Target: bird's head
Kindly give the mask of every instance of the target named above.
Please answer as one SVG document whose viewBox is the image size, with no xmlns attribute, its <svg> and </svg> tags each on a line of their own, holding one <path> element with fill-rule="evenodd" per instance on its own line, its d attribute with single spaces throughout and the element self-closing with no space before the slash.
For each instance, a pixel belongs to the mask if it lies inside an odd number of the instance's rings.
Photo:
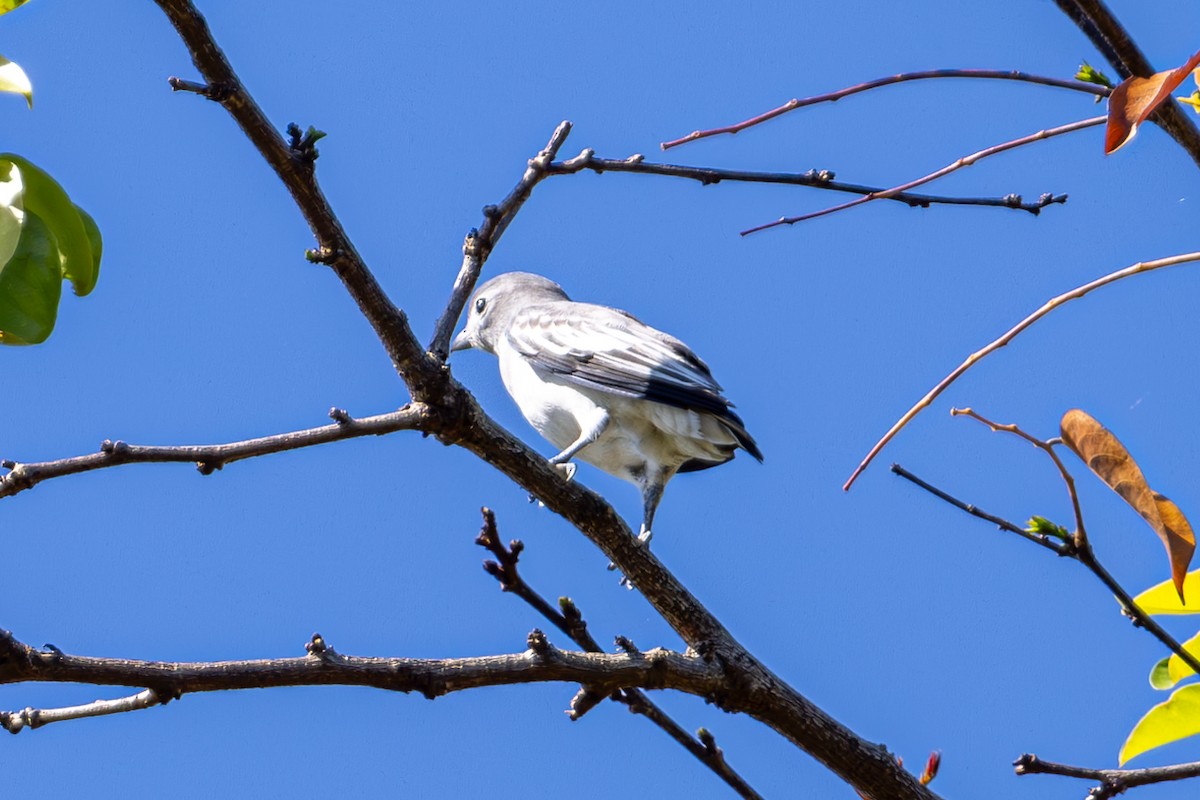
<svg viewBox="0 0 1200 800">
<path fill-rule="evenodd" d="M 476 290 L 468 306 L 468 315 L 465 328 L 457 335 L 452 344 L 452 351 L 474 348 L 494 354 L 497 343 L 507 330 L 514 317 L 528 306 L 543 302 L 570 300 L 565 292 L 555 283 L 539 275 L 521 272 L 510 272 L 490 279 Z"/>
</svg>

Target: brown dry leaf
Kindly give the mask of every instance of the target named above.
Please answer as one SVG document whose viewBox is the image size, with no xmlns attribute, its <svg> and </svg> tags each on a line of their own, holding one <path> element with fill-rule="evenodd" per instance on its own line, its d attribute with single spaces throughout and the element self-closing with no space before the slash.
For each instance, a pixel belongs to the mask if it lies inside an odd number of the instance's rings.
<svg viewBox="0 0 1200 800">
<path fill-rule="evenodd" d="M 1064 414 L 1060 424 L 1063 441 L 1088 467 L 1142 516 L 1162 540 L 1168 552 L 1174 585 L 1183 602 L 1183 582 L 1195 548 L 1195 539 L 1192 529 L 1183 514 L 1173 502 L 1150 488 L 1142 472 L 1130 454 L 1114 435 L 1088 414 L 1077 408 Z"/>
<path fill-rule="evenodd" d="M 1111 154 L 1133 138 L 1139 125 L 1147 119 L 1200 64 L 1200 51 L 1196 52 L 1185 64 L 1176 69 L 1158 73 L 1148 78 L 1129 77 L 1112 90 L 1108 104 L 1108 116 L 1105 138 L 1105 154 Z"/>
</svg>

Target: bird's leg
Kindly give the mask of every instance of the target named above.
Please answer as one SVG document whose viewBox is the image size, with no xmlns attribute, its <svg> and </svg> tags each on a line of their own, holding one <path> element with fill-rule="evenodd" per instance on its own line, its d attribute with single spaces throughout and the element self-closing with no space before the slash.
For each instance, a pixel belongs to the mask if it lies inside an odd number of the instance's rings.
<svg viewBox="0 0 1200 800">
<path fill-rule="evenodd" d="M 570 463 L 570 459 L 588 445 L 596 441 L 608 426 L 610 419 L 608 412 L 598 408 L 598 415 L 590 426 L 581 432 L 579 437 L 560 453 L 550 458 L 548 462 L 561 472 L 567 481 L 572 480 L 577 468 L 576 464 Z M 541 502 L 531 494 L 529 498 L 530 502 Z"/>
<path fill-rule="evenodd" d="M 656 480 L 648 481 L 643 487 L 643 521 L 637 539 L 642 544 L 648 546 L 653 536 L 652 529 L 653 520 L 662 497 L 666 482 L 662 476 Z"/>
<path fill-rule="evenodd" d="M 652 530 L 653 520 L 667 481 L 674 474 L 665 470 L 654 478 L 648 478 L 640 482 L 643 499 L 643 521 L 636 540 L 639 544 L 648 548 L 653 535 Z M 626 588 L 631 590 L 635 587 L 627 577 L 622 576 L 619 583 Z M 610 562 L 607 568 L 611 571 L 616 569 L 616 565 Z"/>
<path fill-rule="evenodd" d="M 568 462 L 585 447 L 594 442 L 601 436 L 608 426 L 610 419 L 608 412 L 602 409 L 597 409 L 597 415 L 586 428 L 582 429 L 579 437 L 563 451 L 549 459 L 550 463 L 563 472 L 568 481 L 572 479 L 576 469 L 576 465 Z"/>
</svg>

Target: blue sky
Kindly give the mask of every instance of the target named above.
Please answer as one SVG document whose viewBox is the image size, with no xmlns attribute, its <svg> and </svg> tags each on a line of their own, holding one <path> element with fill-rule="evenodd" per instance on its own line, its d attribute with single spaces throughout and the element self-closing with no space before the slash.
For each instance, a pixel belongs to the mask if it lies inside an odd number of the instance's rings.
<svg viewBox="0 0 1200 800">
<path fill-rule="evenodd" d="M 486 271 L 531 270 L 554 278 L 576 298 L 617 305 L 687 341 L 710 364 L 767 456 L 680 478 L 669 486 L 655 525 L 656 553 L 756 655 L 834 716 L 918 766 L 932 748 L 945 751 L 936 789 L 947 797 L 1082 797 L 1084 785 L 1011 774 L 1020 753 L 1110 767 L 1126 732 L 1158 696 L 1145 681 L 1161 647 L 1123 620 L 1103 587 L 1081 569 L 936 502 L 887 473 L 892 460 L 990 511 L 1020 521 L 1035 513 L 1068 523 L 1070 510 L 1051 465 L 1030 447 L 946 413 L 965 404 L 1048 437 L 1067 408 L 1084 407 L 1123 438 L 1155 486 L 1195 517 L 1200 506 L 1194 297 L 1200 270 L 1185 266 L 1128 281 L 1062 309 L 971 372 L 903 433 L 848 495 L 839 487 L 872 442 L 942 375 L 1053 295 L 1136 261 L 1195 250 L 1196 167 L 1167 137 L 1148 125 L 1130 147 L 1105 159 L 1098 128 L 985 161 L 929 188 L 934 192 L 992 196 L 1066 191 L 1071 201 L 1035 217 L 1021 212 L 881 204 L 742 239 L 737 230 L 844 200 L 815 190 L 585 174 L 545 181 L 504 237 Z M 459 263 L 462 237 L 508 190 L 562 118 L 576 125 L 563 151 L 757 170 L 833 169 L 842 180 L 893 186 L 988 145 L 1101 112 L 1088 97 L 1043 87 L 947 80 L 895 87 L 796 113 L 759 129 L 659 154 L 657 142 L 755 114 L 786 100 L 898 72 L 941 67 L 1005 68 L 1069 77 L 1081 59 L 1102 60 L 1052 3 L 1023 0 L 987 10 L 961 3 L 550 4 L 233 3 L 201 2 L 219 42 L 272 120 L 324 129 L 318 175 L 359 250 L 423 337 L 431 332 Z M 184 48 L 153 3 L 35 2 L 0 20 L 0 52 L 28 69 L 36 108 L 4 98 L 4 145 L 55 174 L 106 234 L 101 280 L 93 296 L 64 299 L 57 331 L 44 347 L 1 350 L 0 457 L 32 461 L 90 452 L 105 437 L 143 444 L 213 443 L 322 424 L 331 405 L 361 416 L 393 409 L 407 399 L 382 350 L 333 275 L 301 257 L 313 240 L 280 185 L 220 107 L 167 88 L 167 76 L 196 77 Z M 524 573 L 546 596 L 573 596 L 601 642 L 623 633 L 644 648 L 681 644 L 638 595 L 620 589 L 596 548 L 487 465 L 416 435 L 395 434 L 235 464 L 205 479 L 186 466 L 130 466 L 51 482 L 1 503 L 0 554 L 7 578 L 0 626 L 71 653 L 176 660 L 296 656 L 315 629 L 344 654 L 442 657 L 518 651 L 538 618 L 479 569 L 478 506 L 495 508 L 503 535 L 526 541 Z M 193 696 L 149 712 L 52 726 L 3 741 L 9 790 L 105 797 L 152 791 L 182 798 L 328 790 L 413 796 L 598 794 L 624 784 L 668 798 L 723 796 L 723 786 L 655 728 L 610 704 L 571 724 L 563 714 L 574 687 L 548 684 L 426 699 L 359 689 L 311 688 Z M 732 763 L 766 796 L 852 797 L 851 789 L 765 728 L 686 697 L 656 696 L 687 728 L 710 727 Z M 1075 463 L 1097 554 L 1135 592 L 1168 576 L 1161 545 L 1133 512 Z M 1199 46 L 1189 2 L 1112 4 L 1158 69 L 1180 63 Z M 498 420 L 549 455 L 503 391 L 493 358 L 457 353 L 453 370 Z M 0 707 L 55 706 L 121 694 L 84 686 L 0 686 Z M 583 465 L 577 476 L 636 522 L 640 507 L 634 488 Z M 1196 739 L 1139 759 L 1142 765 L 1200 758 Z M 1194 796 L 1194 785 L 1140 791 L 1145 798 Z"/>
</svg>

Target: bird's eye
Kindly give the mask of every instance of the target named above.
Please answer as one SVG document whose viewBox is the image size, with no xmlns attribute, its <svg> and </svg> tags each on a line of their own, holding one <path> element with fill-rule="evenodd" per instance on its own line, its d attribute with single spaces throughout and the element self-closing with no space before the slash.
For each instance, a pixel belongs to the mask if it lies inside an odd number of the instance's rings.
<svg viewBox="0 0 1200 800">
<path fill-rule="evenodd" d="M 487 303 L 486 298 L 481 297 L 476 300 L 474 307 L 477 313 L 483 313 L 486 307 Z"/>
</svg>

